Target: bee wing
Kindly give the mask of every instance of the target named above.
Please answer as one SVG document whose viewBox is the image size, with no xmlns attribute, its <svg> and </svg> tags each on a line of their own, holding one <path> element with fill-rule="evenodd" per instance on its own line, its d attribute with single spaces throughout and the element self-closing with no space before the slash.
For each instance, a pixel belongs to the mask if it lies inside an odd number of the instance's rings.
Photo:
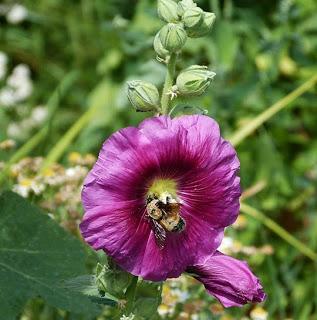
<svg viewBox="0 0 317 320">
<path fill-rule="evenodd" d="M 164 228 L 155 220 L 154 219 L 150 219 L 151 223 L 152 230 L 153 230 L 156 242 L 160 249 L 163 249 L 165 245 L 166 237 L 166 232 Z"/>
</svg>

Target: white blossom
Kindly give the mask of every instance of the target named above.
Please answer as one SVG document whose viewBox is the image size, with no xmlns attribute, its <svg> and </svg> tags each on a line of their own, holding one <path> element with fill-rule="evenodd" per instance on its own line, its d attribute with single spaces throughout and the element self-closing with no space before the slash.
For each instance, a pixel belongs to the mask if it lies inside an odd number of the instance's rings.
<svg viewBox="0 0 317 320">
<path fill-rule="evenodd" d="M 46 119 L 48 115 L 48 109 L 42 106 L 36 106 L 32 111 L 31 117 L 36 124 L 39 125 L 43 123 Z"/>
<path fill-rule="evenodd" d="M 250 316 L 252 320 L 267 320 L 268 318 L 268 312 L 262 308 L 258 306 L 257 306 L 250 312 Z"/>
<path fill-rule="evenodd" d="M 14 95 L 16 102 L 19 102 L 24 100 L 30 96 L 33 90 L 33 86 L 32 82 L 30 78 L 30 70 L 28 66 L 24 64 L 20 64 L 15 67 L 12 73 L 8 78 L 7 81 L 7 85 L 13 89 L 14 89 Z"/>
<path fill-rule="evenodd" d="M 28 10 L 23 6 L 19 4 L 14 4 L 8 12 L 6 16 L 7 21 L 12 24 L 18 24 L 24 21 L 28 15 Z"/>
<path fill-rule="evenodd" d="M 15 93 L 13 89 L 8 87 L 6 87 L 1 90 L 0 91 L 0 104 L 1 106 L 10 107 L 14 105 L 15 105 L 16 102 Z"/>
</svg>

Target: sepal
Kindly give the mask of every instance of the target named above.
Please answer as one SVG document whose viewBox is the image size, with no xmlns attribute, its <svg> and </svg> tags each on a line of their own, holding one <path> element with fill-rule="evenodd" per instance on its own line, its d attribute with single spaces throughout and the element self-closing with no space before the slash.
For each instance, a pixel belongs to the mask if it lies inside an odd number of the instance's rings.
<svg viewBox="0 0 317 320">
<path fill-rule="evenodd" d="M 140 80 L 134 80 L 127 83 L 128 87 L 128 98 L 134 108 L 138 111 L 144 112 L 149 111 L 159 111 L 160 99 L 158 89 L 151 83 Z"/>
</svg>

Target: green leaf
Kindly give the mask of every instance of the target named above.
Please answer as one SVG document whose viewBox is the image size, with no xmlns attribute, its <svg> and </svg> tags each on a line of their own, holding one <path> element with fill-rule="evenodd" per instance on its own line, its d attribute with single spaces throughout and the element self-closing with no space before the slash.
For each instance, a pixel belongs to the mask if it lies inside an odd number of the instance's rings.
<svg viewBox="0 0 317 320">
<path fill-rule="evenodd" d="M 0 198 L 0 316 L 0 320 L 14 320 L 28 299 L 40 296 L 53 306 L 74 312 L 92 315 L 98 313 L 98 309 L 87 297 L 64 288 L 61 284 L 62 281 L 85 273 L 85 256 L 80 242 L 66 232 L 50 218 L 17 194 L 10 192 L 4 192 Z"/>
<path fill-rule="evenodd" d="M 145 319 L 152 319 L 156 318 L 157 314 L 157 309 L 161 302 L 162 283 L 149 282 L 143 280 L 139 281 L 136 293 L 136 298 L 133 310 L 134 314 Z"/>
<path fill-rule="evenodd" d="M 104 294 L 109 294 L 119 298 L 124 296 L 124 292 L 129 285 L 132 279 L 132 275 L 126 272 L 116 265 L 111 267 L 107 266 L 102 266 L 99 275 L 97 271 L 97 283 L 100 291 L 104 292 Z"/>
<path fill-rule="evenodd" d="M 87 296 L 89 296 L 90 300 L 96 303 L 104 305 L 117 306 L 118 302 L 117 298 L 106 292 L 101 294 L 98 288 L 96 276 L 92 275 L 84 275 L 65 281 L 63 287 L 70 290 L 81 293 Z"/>
</svg>

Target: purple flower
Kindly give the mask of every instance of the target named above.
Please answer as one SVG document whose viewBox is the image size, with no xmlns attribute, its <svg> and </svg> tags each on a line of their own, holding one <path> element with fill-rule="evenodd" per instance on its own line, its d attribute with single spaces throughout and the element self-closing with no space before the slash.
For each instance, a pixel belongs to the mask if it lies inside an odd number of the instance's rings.
<svg viewBox="0 0 317 320">
<path fill-rule="evenodd" d="M 142 122 L 138 128 L 130 127 L 120 130 L 112 135 L 104 144 L 94 167 L 85 180 L 82 196 L 85 213 L 80 229 L 85 240 L 96 250 L 102 249 L 124 269 L 147 280 L 159 281 L 171 277 L 178 277 L 189 266 L 200 266 L 218 247 L 222 239 L 224 228 L 235 221 L 239 210 L 240 180 L 237 175 L 239 168 L 239 161 L 233 147 L 221 137 L 217 123 L 207 116 L 193 115 L 195 116 L 182 116 L 174 119 L 164 116 L 151 118 Z"/>
<path fill-rule="evenodd" d="M 194 266 L 187 269 L 198 280 L 202 282 L 209 293 L 214 296 L 226 307 L 241 306 L 249 302 L 262 302 L 266 297 L 258 278 L 256 278 L 250 270 L 246 262 L 235 259 L 229 256 L 224 255 L 216 250 L 216 253 L 206 258 L 206 260 Z"/>
</svg>

